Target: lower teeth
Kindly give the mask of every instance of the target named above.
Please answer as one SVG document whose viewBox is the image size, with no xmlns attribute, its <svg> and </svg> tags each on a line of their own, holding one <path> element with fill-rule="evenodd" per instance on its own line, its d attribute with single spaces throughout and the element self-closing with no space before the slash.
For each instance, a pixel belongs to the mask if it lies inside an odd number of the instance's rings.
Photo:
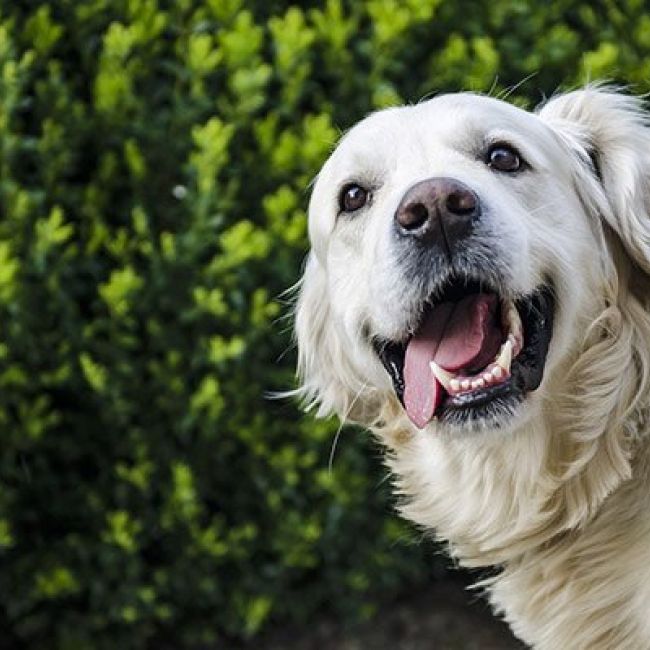
<svg viewBox="0 0 650 650">
<path fill-rule="evenodd" d="M 502 346 L 494 362 L 475 375 L 469 376 L 455 375 L 441 367 L 433 361 L 430 362 L 431 371 L 434 377 L 445 389 L 450 395 L 455 395 L 482 389 L 486 387 L 505 382 L 510 375 L 510 369 L 514 353 L 513 335 L 509 334 L 508 338 Z"/>
</svg>

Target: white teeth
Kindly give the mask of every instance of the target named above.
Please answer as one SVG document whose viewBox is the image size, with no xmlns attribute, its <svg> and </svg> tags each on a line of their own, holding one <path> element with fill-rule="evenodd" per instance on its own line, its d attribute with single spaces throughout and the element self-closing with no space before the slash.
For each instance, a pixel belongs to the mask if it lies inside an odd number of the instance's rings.
<svg viewBox="0 0 650 650">
<path fill-rule="evenodd" d="M 518 311 L 514 303 L 510 302 L 508 305 L 506 313 L 506 321 L 509 326 L 509 329 L 515 333 L 521 330 L 522 326 L 521 319 Z"/>
<path fill-rule="evenodd" d="M 433 361 L 430 361 L 430 368 L 433 374 L 440 383 L 448 392 L 453 389 L 451 385 L 454 379 L 454 375 L 445 370 Z"/>
<path fill-rule="evenodd" d="M 523 337 L 521 333 L 516 334 L 510 333 L 508 336 L 508 340 L 511 341 L 513 348 L 513 356 L 517 356 L 523 347 Z"/>
<path fill-rule="evenodd" d="M 429 363 L 432 374 L 448 393 L 455 394 L 467 391 L 481 389 L 491 385 L 509 376 L 513 357 L 520 346 L 519 340 L 516 333 L 511 330 L 506 340 L 502 345 L 498 355 L 494 362 L 480 374 L 473 377 L 462 378 L 438 365 L 434 360 Z M 513 308 L 508 311 L 508 317 L 510 320 L 512 310 L 517 311 Z"/>
<path fill-rule="evenodd" d="M 500 352 L 499 356 L 496 360 L 496 364 L 502 368 L 506 373 L 509 373 L 512 360 L 512 356 L 513 344 L 509 338 L 503 345 Z"/>
<path fill-rule="evenodd" d="M 514 303 L 509 302 L 505 310 L 505 315 L 503 319 L 503 323 L 507 328 L 509 333 L 507 338 L 512 341 L 513 347 L 513 356 L 516 356 L 523 346 L 523 325 L 518 311 Z"/>
</svg>

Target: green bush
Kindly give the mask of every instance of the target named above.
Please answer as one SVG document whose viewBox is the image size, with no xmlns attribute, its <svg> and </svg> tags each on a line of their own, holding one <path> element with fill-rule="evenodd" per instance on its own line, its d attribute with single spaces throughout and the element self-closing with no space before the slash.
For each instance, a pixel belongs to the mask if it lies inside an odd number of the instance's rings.
<svg viewBox="0 0 650 650">
<path fill-rule="evenodd" d="M 531 75 L 512 95 L 516 102 L 536 101 L 563 83 L 605 76 L 649 88 L 650 18 L 639 1 L 537 4 L 515 1 L 369 0 L 290 3 L 277 0 L 61 0 L 56 3 L 0 1 L 0 648 L 102 649 L 219 647 L 255 635 L 273 621 L 303 621 L 324 610 L 352 618 L 368 614 L 378 597 L 427 575 L 430 563 L 412 543 L 417 537 L 393 517 L 378 453 L 363 434 L 345 434 L 330 473 L 327 460 L 337 424 L 303 417 L 292 403 L 267 401 L 264 394 L 292 386 L 293 362 L 285 304 L 277 297 L 297 279 L 307 245 L 304 212 L 308 186 L 340 132 L 373 108 L 419 99 L 433 91 L 468 89 L 501 91 Z"/>
</svg>

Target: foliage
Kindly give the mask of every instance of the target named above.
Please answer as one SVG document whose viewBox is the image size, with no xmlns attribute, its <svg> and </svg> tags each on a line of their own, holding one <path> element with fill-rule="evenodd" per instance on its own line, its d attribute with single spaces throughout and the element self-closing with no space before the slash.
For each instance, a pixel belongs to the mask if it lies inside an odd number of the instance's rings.
<svg viewBox="0 0 650 650">
<path fill-rule="evenodd" d="M 297 279 L 306 246 L 305 217 L 306 189 L 341 130 L 374 108 L 420 99 L 433 91 L 467 89 L 501 91 L 531 75 L 512 95 L 516 102 L 535 101 L 563 84 L 606 76 L 646 90 L 650 73 L 650 21 L 640 0 L 537 4 L 513 0 L 446 2 L 441 0 L 288 2 L 255 0 L 64 0 L 54 3 L 0 2 L 0 553 L 0 646 L 13 649 L 190 648 L 255 636 L 271 621 L 303 621 L 325 608 L 349 618 L 367 614 L 378 596 L 427 574 L 427 565 L 408 540 L 414 537 L 391 515 L 376 451 L 360 433 L 342 441 L 331 473 L 326 464 L 337 423 L 312 421 L 291 404 L 268 402 L 266 392 L 291 386 L 293 358 L 279 294 Z"/>
</svg>

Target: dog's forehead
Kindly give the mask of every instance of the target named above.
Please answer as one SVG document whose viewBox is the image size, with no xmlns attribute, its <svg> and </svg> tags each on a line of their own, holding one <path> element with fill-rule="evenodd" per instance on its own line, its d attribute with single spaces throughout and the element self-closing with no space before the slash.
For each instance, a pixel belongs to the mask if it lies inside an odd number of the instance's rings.
<svg viewBox="0 0 650 650">
<path fill-rule="evenodd" d="M 387 109 L 371 114 L 352 128 L 343 138 L 334 154 L 337 165 L 354 166 L 357 161 L 368 156 L 376 156 L 378 148 L 382 148 L 389 156 L 429 145 L 440 147 L 470 147 L 490 132 L 509 131 L 525 135 L 546 128 L 536 115 L 500 100 L 470 93 L 446 94 L 416 105 Z"/>
</svg>

